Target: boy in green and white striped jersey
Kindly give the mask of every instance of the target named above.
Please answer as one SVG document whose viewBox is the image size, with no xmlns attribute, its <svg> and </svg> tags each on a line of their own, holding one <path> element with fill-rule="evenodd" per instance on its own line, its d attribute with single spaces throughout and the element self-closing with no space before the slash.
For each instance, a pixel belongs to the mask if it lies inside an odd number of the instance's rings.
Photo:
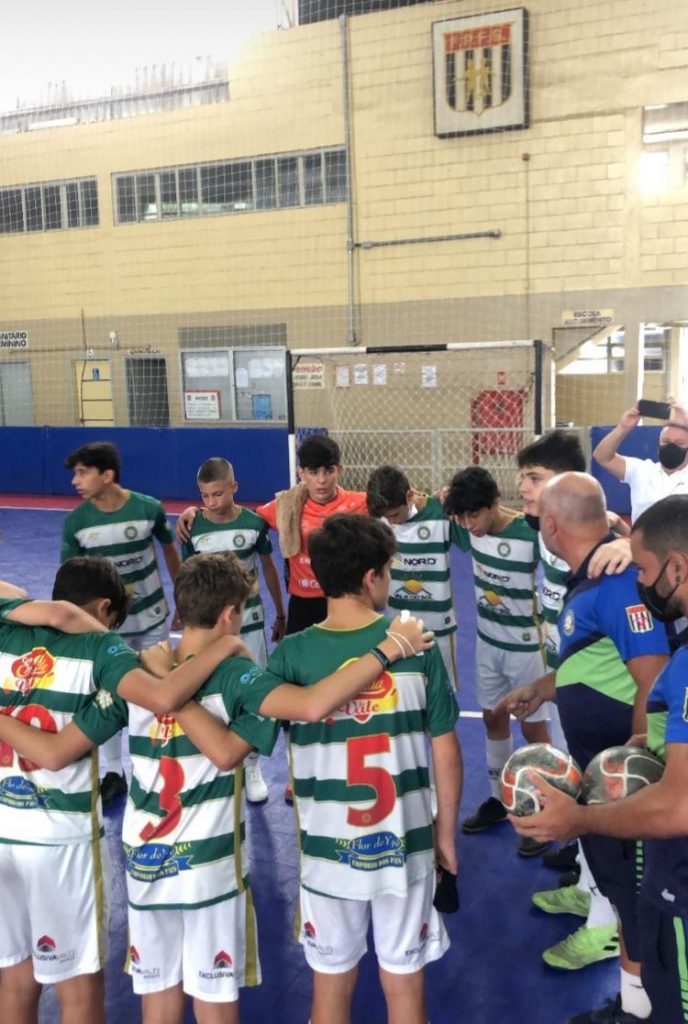
<svg viewBox="0 0 688 1024">
<path fill-rule="evenodd" d="M 64 1018 L 75 1024 L 104 1024 L 103 969 L 106 953 L 110 882 L 94 758 L 73 756 L 55 761 L 53 746 L 73 728 L 72 721 L 96 700 L 112 705 L 116 694 L 145 703 L 162 715 L 184 703 L 229 649 L 223 643 L 220 656 L 184 666 L 162 681 L 142 671 L 135 653 L 107 629 L 124 621 L 127 605 L 124 586 L 114 567 L 106 559 L 78 557 L 65 562 L 57 573 L 53 593 L 56 602 L 8 600 L 0 601 L 0 667 L 3 683 L 0 693 L 0 849 L 0 902 L 3 908 L 3 927 L 0 931 L 3 1021 L 35 1021 L 41 983 L 55 983 Z M 24 735 L 39 748 L 47 744 L 46 758 L 35 757 L 16 740 Z"/>
<path fill-rule="evenodd" d="M 291 721 L 290 751 L 301 846 L 301 943 L 314 975 L 312 1024 L 348 1021 L 358 962 L 366 951 L 368 923 L 372 920 L 375 947 L 390 1020 L 426 1024 L 422 968 L 445 953 L 449 938 L 433 903 L 436 867 L 456 874 L 455 830 L 461 786 L 461 757 L 455 730 L 458 708 L 439 652 L 434 648 L 418 656 L 399 634 L 399 618 L 392 623 L 379 612 L 387 603 L 395 539 L 388 525 L 361 515 L 334 515 L 309 536 L 311 566 L 328 602 L 326 619 L 284 639 L 269 658 L 268 667 L 281 678 L 299 682 L 307 692 L 324 671 L 359 661 L 372 645 L 380 663 L 374 681 L 321 722 Z M 437 789 L 438 811 L 433 831 L 426 738 L 430 740 Z M 396 642 L 403 658 L 392 671 L 380 648 L 387 638 Z"/>
<path fill-rule="evenodd" d="M 232 551 L 256 580 L 259 558 L 267 588 L 275 605 L 275 618 L 271 637 L 273 642 L 279 641 L 284 634 L 285 620 L 284 608 L 278 574 L 272 556 L 272 546 L 267 522 L 254 512 L 235 504 L 234 496 L 238 488 L 232 465 L 225 458 L 213 457 L 203 462 L 197 473 L 197 481 L 204 507 L 194 518 L 189 531 L 189 539 L 182 544 L 182 556 L 184 560 L 194 554 Z M 240 635 L 258 665 L 265 667 L 267 660 L 264 607 L 258 589 L 246 601 Z M 260 803 L 268 798 L 268 788 L 262 776 L 258 753 L 254 751 L 246 758 L 245 777 L 247 800 Z"/>
<path fill-rule="evenodd" d="M 378 677 L 381 657 L 392 662 L 400 658 L 397 641 L 386 636 L 372 653 L 373 640 L 359 658 L 308 688 L 288 685 L 243 656 L 229 657 L 213 665 L 196 699 L 174 714 L 153 714 L 102 691 L 59 733 L 48 734 L 0 716 L 0 733 L 23 755 L 57 770 L 76 760 L 125 724 L 129 725 L 133 775 L 123 828 L 129 903 L 130 949 L 129 968 L 136 992 L 143 996 L 143 1020 L 182 1024 L 186 992 L 195 999 L 197 1019 L 234 1024 L 238 1021 L 238 987 L 260 982 L 255 927 L 244 849 L 244 815 L 241 761 L 255 745 L 268 754 L 277 734 L 277 717 L 319 722 Z M 174 657 L 185 670 L 205 663 L 218 642 L 235 641 L 243 619 L 243 605 L 255 583 L 232 554 L 193 555 L 180 569 L 175 586 L 175 601 L 186 626 Z M 400 642 L 418 653 L 432 641 L 416 621 L 394 622 Z M 170 651 L 162 644 L 141 656 L 157 674 L 170 670 Z"/>
<path fill-rule="evenodd" d="M 130 599 L 129 614 L 118 631 L 128 645 L 136 650 L 143 650 L 166 638 L 168 610 L 158 568 L 154 538 L 161 544 L 170 577 L 173 583 L 181 561 L 162 504 L 155 498 L 125 489 L 120 485 L 121 461 L 117 448 L 109 442 L 96 442 L 81 446 L 67 456 L 65 465 L 73 470 L 72 484 L 84 502 L 67 515 L 63 523 L 60 561 L 79 555 L 103 556 L 111 562 L 122 578 Z M 105 807 L 116 796 L 126 792 L 126 782 L 122 769 L 120 737 L 114 736 L 103 750 L 105 773 L 100 789 Z"/>
<path fill-rule="evenodd" d="M 405 474 L 397 466 L 385 465 L 374 470 L 367 483 L 367 501 L 369 514 L 388 522 L 394 533 L 398 547 L 391 568 L 391 584 L 387 607 L 396 611 L 405 609 L 422 618 L 426 626 L 433 631 L 453 688 L 458 689 L 454 640 L 457 628 L 450 576 L 449 550 L 452 543 L 459 544 L 457 528 L 442 506 L 440 499 L 413 490 Z"/>
<path fill-rule="evenodd" d="M 527 680 L 532 681 L 542 676 L 545 669 L 541 638 L 541 619 L 537 605 L 535 574 L 537 563 L 537 535 L 521 514 L 501 505 L 499 490 L 493 477 L 483 467 L 471 466 L 453 476 L 444 507 L 457 524 L 460 547 L 472 554 L 478 618 L 476 652 L 476 688 L 487 734 L 487 767 L 492 796 L 461 824 L 466 833 L 480 832 L 506 818 L 506 811 L 500 799 L 500 779 L 502 769 L 513 749 L 509 715 L 504 709 L 494 710 L 510 690 Z M 520 725 L 526 742 L 549 742 L 549 710 L 544 706 Z M 519 854 L 528 857 L 540 852 L 545 845 L 528 840 L 519 844 Z"/>
</svg>

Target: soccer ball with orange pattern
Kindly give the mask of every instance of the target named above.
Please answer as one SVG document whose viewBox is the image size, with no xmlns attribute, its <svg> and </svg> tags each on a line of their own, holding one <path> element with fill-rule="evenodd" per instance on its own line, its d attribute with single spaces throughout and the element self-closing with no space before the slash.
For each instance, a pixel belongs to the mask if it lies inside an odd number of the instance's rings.
<svg viewBox="0 0 688 1024">
<path fill-rule="evenodd" d="M 538 812 L 541 808 L 539 792 L 529 777 L 533 772 L 561 791 L 576 799 L 580 795 L 582 784 L 582 773 L 574 758 L 567 752 L 545 743 L 534 743 L 517 749 L 509 758 L 503 768 L 501 778 L 502 802 L 509 812 L 519 816 L 527 816 Z"/>
</svg>

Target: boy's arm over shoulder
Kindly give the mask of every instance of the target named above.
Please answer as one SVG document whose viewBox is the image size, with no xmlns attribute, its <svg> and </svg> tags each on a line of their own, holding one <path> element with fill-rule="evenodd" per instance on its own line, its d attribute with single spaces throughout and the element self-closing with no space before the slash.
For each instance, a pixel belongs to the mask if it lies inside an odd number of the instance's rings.
<svg viewBox="0 0 688 1024">
<path fill-rule="evenodd" d="M 161 502 L 157 499 L 150 497 L 147 500 L 152 503 L 154 519 L 153 534 L 162 545 L 167 545 L 174 544 L 175 537 L 170 527 L 164 507 Z"/>
<path fill-rule="evenodd" d="M 65 517 L 62 528 L 60 552 L 60 562 L 62 563 L 70 558 L 83 554 L 84 550 L 79 543 L 74 527 L 73 512 Z"/>
<path fill-rule="evenodd" d="M 128 726 L 128 708 L 126 702 L 115 694 L 103 688 L 98 690 L 84 707 L 75 715 L 71 724 L 83 735 L 90 746 L 99 746 Z"/>
<path fill-rule="evenodd" d="M 275 719 L 261 715 L 259 710 L 264 700 L 277 686 L 281 685 L 281 680 L 253 662 L 241 657 L 235 657 L 224 661 L 218 670 L 222 679 L 222 695 L 224 704 L 231 721 L 230 729 L 251 747 L 266 755 L 271 753 L 279 732 L 279 724 Z"/>
<path fill-rule="evenodd" d="M 109 630 L 83 609 L 67 601 L 30 600 L 26 599 L 0 600 L 0 619 L 31 627 L 44 626 L 72 634 L 105 633 Z"/>
<path fill-rule="evenodd" d="M 29 721 L 4 713 L 0 718 L 0 741 L 9 745 L 20 756 L 32 762 L 34 766 L 56 772 L 84 756 L 95 744 L 78 726 L 75 719 L 57 733 L 33 724 L 34 716 Z M 118 731 L 121 726 L 110 731 L 110 737 Z M 25 712 L 28 706 L 23 706 Z"/>
<path fill-rule="evenodd" d="M 277 512 L 276 509 L 277 503 L 276 498 L 264 504 L 259 506 L 255 510 L 257 515 L 266 521 L 271 528 L 276 529 L 277 524 L 276 519 Z"/>
<path fill-rule="evenodd" d="M 470 552 L 471 548 L 470 541 L 470 534 L 468 530 L 456 523 L 453 517 L 450 517 L 450 532 L 449 537 L 450 541 L 461 550 L 465 552 Z"/>
<path fill-rule="evenodd" d="M 422 655 L 424 672 L 427 680 L 426 689 L 426 730 L 432 738 L 454 730 L 455 725 L 459 715 L 459 708 L 439 649 L 436 645 Z"/>
</svg>

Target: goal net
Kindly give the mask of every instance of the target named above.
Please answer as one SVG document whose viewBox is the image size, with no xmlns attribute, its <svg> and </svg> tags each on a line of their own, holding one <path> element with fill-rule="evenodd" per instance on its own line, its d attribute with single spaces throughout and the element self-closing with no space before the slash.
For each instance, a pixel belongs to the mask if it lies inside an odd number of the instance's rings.
<svg viewBox="0 0 688 1024">
<path fill-rule="evenodd" d="M 517 451 L 543 429 L 543 345 L 538 342 L 509 342 L 303 350 L 291 352 L 292 433 L 295 445 L 311 431 L 326 432 L 339 441 L 348 486 L 364 490 L 370 472 L 382 464 L 395 464 L 404 470 L 415 488 L 433 492 L 450 479 L 457 470 L 471 464 L 485 466 L 497 480 L 504 500 L 518 499 L 515 463 Z"/>
<path fill-rule="evenodd" d="M 432 488 L 460 466 L 478 463 L 491 469 L 512 501 L 514 452 L 539 429 L 614 423 L 638 395 L 658 399 L 688 390 L 688 307 L 685 286 L 685 104 L 667 99 L 663 27 L 676 23 L 676 3 L 630 4 L 615 20 L 615 38 L 633 40 L 599 76 L 599 26 L 592 5 L 572 21 L 570 0 L 534 0 L 525 6 L 461 0 L 258 0 L 251 4 L 199 2 L 192 24 L 172 13 L 161 23 L 154 4 L 136 8 L 136 52 L 131 51 L 131 17 L 107 28 L 109 45 L 66 30 L 50 49 L 75 51 L 59 85 L 19 82 L 26 55 L 19 14 L 6 28 L 5 98 L 0 91 L 0 426 L 226 428 L 226 454 L 232 458 L 236 428 L 326 429 L 341 441 L 349 486 L 362 486 L 372 466 L 399 462 L 419 487 Z M 73 82 L 87 52 L 98 55 L 98 64 L 122 50 L 122 63 L 105 86 Z M 513 339 L 543 339 L 538 399 L 534 344 Z M 189 42 L 183 54 L 167 32 L 175 21 Z M 645 108 L 637 88 L 637 66 L 647 64 Z"/>
</svg>

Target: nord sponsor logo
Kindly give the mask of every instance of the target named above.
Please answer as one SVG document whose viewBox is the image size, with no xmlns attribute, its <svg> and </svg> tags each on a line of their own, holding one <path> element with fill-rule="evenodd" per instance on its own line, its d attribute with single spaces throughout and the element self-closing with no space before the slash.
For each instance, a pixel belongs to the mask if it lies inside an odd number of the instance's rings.
<svg viewBox="0 0 688 1024">
<path fill-rule="evenodd" d="M 487 569 L 483 568 L 482 573 L 485 577 L 491 580 L 496 582 L 505 584 L 510 581 L 510 574 L 501 574 L 493 572 Z"/>
<path fill-rule="evenodd" d="M 543 596 L 551 599 L 556 601 L 560 600 L 564 591 L 562 587 L 562 589 L 552 590 L 543 583 L 542 592 Z"/>
<path fill-rule="evenodd" d="M 138 556 L 127 559 L 121 560 L 116 561 L 116 569 L 123 569 L 141 564 L 143 560 L 143 556 Z"/>
<path fill-rule="evenodd" d="M 436 565 L 437 559 L 433 557 L 413 557 L 409 558 L 404 558 L 402 563 L 406 566 L 431 566 Z"/>
</svg>

